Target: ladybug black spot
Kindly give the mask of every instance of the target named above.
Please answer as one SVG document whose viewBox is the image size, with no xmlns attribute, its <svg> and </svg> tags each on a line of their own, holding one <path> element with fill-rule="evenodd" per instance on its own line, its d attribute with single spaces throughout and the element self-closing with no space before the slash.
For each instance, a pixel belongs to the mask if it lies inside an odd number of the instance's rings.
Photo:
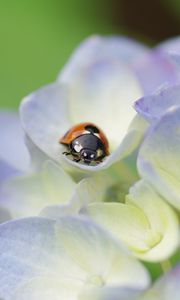
<svg viewBox="0 0 180 300">
<path fill-rule="evenodd" d="M 89 125 L 85 126 L 85 129 L 91 133 L 94 134 L 94 133 L 99 134 L 100 132 L 98 128 L 92 125 Z"/>
</svg>

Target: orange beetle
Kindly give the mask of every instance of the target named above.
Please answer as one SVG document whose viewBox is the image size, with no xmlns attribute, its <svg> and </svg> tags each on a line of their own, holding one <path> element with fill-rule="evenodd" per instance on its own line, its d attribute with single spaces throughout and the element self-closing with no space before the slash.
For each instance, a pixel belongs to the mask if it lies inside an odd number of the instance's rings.
<svg viewBox="0 0 180 300">
<path fill-rule="evenodd" d="M 105 135 L 102 130 L 93 123 L 85 122 L 86 123 L 81 123 L 74 126 L 69 130 L 66 133 L 60 140 L 59 142 L 67 147 L 67 151 L 62 153 L 66 155 L 73 155 L 73 160 L 77 162 L 81 161 L 88 165 L 92 163 L 100 163 L 105 156 L 109 155 L 109 144 L 107 139 Z"/>
</svg>

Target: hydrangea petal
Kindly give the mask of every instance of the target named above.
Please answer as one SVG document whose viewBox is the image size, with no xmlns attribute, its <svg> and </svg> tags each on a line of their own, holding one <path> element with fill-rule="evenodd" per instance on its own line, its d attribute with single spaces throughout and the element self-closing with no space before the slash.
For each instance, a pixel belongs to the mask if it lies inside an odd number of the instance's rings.
<svg viewBox="0 0 180 300">
<path fill-rule="evenodd" d="M 48 205 L 59 204 L 61 210 L 69 211 L 68 203 L 76 185 L 69 175 L 53 163 L 49 161 L 44 165 L 43 170 L 39 173 L 28 175 L 23 177 L 21 176 L 13 178 L 3 183 L 0 189 L 0 205 L 1 209 L 4 209 L 9 212 L 11 218 L 17 218 L 38 215 L 43 208 Z"/>
<path fill-rule="evenodd" d="M 134 64 L 134 69 L 138 79 L 140 82 L 143 89 L 145 95 L 151 94 L 155 91 L 161 86 L 165 84 L 173 85 L 178 82 L 179 76 L 178 77 L 178 72 L 176 67 L 172 62 L 168 55 L 159 51 L 156 48 L 149 53 L 145 54 L 139 59 L 136 60 Z"/>
<path fill-rule="evenodd" d="M 172 38 L 171 38 L 159 44 L 159 45 L 156 47 L 162 51 L 170 53 L 180 53 L 180 37 L 174 37 Z"/>
<path fill-rule="evenodd" d="M 62 71 L 59 77 L 59 82 L 67 85 L 69 89 L 70 113 L 74 124 L 85 121 L 91 121 L 103 128 L 109 139 L 113 149 L 117 147 L 123 138 L 126 132 L 128 126 L 135 114 L 132 107 L 132 102 L 143 94 L 134 73 L 127 66 L 124 62 L 123 56 L 136 56 L 131 49 L 123 51 L 127 43 L 123 44 L 121 38 L 110 38 L 92 37 L 84 42 L 75 52 L 69 62 Z M 114 119 L 120 120 L 120 122 L 114 122 Z M 142 46 L 142 52 L 144 52 L 145 47 Z M 141 51 L 138 52 L 137 56 L 140 56 Z M 139 44 L 138 49 L 141 48 Z"/>
<path fill-rule="evenodd" d="M 58 278 L 66 276 L 68 270 L 71 270 L 71 277 L 76 276 L 79 278 L 84 275 L 82 270 L 78 267 L 64 251 L 61 243 L 57 238 L 56 227 L 55 222 L 51 220 L 43 218 L 30 218 L 11 222 L 5 223 L 0 226 L 0 275 L 1 279 L 0 284 L 0 297 L 9 300 L 17 289 L 29 280 L 33 279 L 34 277 L 41 276 L 57 277 Z"/>
<path fill-rule="evenodd" d="M 49 277 L 41 276 L 43 277 L 38 277 L 31 280 L 26 283 L 17 290 L 13 296 L 12 300 L 41 300 L 39 299 L 48 300 L 52 299 L 55 300 L 78 300 L 79 298 L 78 296 L 79 292 L 82 288 L 82 282 L 74 279 L 75 280 L 66 279 L 66 280 Z"/>
<path fill-rule="evenodd" d="M 142 298 L 139 299 L 143 300 L 170 300 L 168 299 L 179 300 L 180 298 L 180 291 L 179 287 L 180 277 L 180 264 L 173 269 L 158 280 L 155 283 L 152 288 L 147 291 Z"/>
<path fill-rule="evenodd" d="M 137 112 L 150 122 L 156 121 L 157 120 L 162 117 L 163 113 L 164 115 L 168 109 L 172 109 L 176 106 L 180 106 L 180 85 L 175 85 L 177 86 L 168 87 L 164 87 L 152 95 L 146 96 L 135 102 L 134 106 Z"/>
<path fill-rule="evenodd" d="M 57 280 L 65 279 L 80 280 L 85 285 L 101 286 L 103 278 L 106 284 L 122 286 L 124 284 L 133 287 L 145 288 L 149 282 L 149 277 L 144 267 L 137 261 L 131 257 L 123 247 L 112 238 L 109 234 L 94 223 L 89 220 L 69 217 L 59 219 L 57 222 L 46 218 L 28 218 L 6 223 L 0 226 L 0 297 L 8 300 L 12 299 L 15 291 L 16 291 L 29 281 L 34 280 L 38 277 L 49 277 L 55 280 L 55 288 Z M 36 287 L 41 291 L 40 285 Z"/>
<path fill-rule="evenodd" d="M 116 242 L 111 235 L 96 225 L 90 220 L 86 218 L 82 218 L 80 223 L 77 218 L 72 218 L 73 222 L 69 222 L 69 218 L 61 218 L 60 225 L 62 230 L 59 232 L 59 236 L 67 252 L 78 264 L 80 266 L 89 273 L 94 275 L 88 278 L 87 279 L 87 283 L 91 284 L 94 282 L 98 285 L 106 284 L 113 285 L 125 285 L 142 288 L 146 286 L 149 280 L 144 268 L 135 260 L 130 256 L 123 246 Z M 134 274 L 135 267 L 139 275 L 139 278 L 135 280 L 136 275 Z M 99 276 L 94 276 L 95 274 L 99 274 Z"/>
<path fill-rule="evenodd" d="M 171 60 L 176 66 L 177 67 L 179 72 L 180 72 L 180 53 L 175 53 L 177 52 L 173 53 L 175 52 L 171 53 L 168 54 L 168 55 Z"/>
<path fill-rule="evenodd" d="M 70 103 L 70 113 L 74 124 L 89 121 L 94 123 L 103 129 L 108 137 L 112 150 L 116 149 L 119 144 L 123 139 L 126 133 L 129 124 L 135 115 L 132 105 L 135 100 L 139 98 L 142 94 L 136 80 L 128 69 L 123 64 L 108 62 L 95 62 L 94 65 L 87 66 L 87 70 L 84 70 L 85 75 L 73 80 L 73 81 L 69 87 L 70 91 L 69 99 Z M 120 121 L 118 122 L 114 122 L 115 119 Z"/>
<path fill-rule="evenodd" d="M 137 289 L 134 289 L 126 287 L 117 288 L 107 287 L 102 288 L 104 289 L 100 288 L 86 290 L 80 295 L 79 300 L 122 300 L 140 300 L 139 297 L 142 293 L 142 291 Z"/>
<path fill-rule="evenodd" d="M 15 169 L 22 171 L 27 171 L 29 168 L 29 163 L 30 161 L 28 152 L 25 146 L 24 139 L 24 134 L 20 124 L 18 113 L 17 113 L 13 111 L 1 111 L 0 114 L 0 132 L 1 140 L 0 145 L 1 143 L 0 150 L 0 159 L 7 163 L 9 166 Z"/>
<path fill-rule="evenodd" d="M 156 190 L 168 201 L 178 209 L 180 209 L 180 167 L 180 160 L 179 156 L 180 150 L 180 129 L 179 125 L 180 115 L 180 108 L 172 109 L 161 118 L 151 129 L 149 133 L 141 146 L 140 151 L 138 157 L 138 168 L 140 175 L 153 185 Z"/>
<path fill-rule="evenodd" d="M 148 220 L 141 210 L 133 206 L 119 203 L 96 203 L 91 205 L 87 208 L 87 212 L 89 216 L 93 217 L 96 221 L 104 226 L 118 238 L 122 241 L 133 251 L 138 253 L 145 252 L 149 250 L 151 245 L 146 242 L 146 235 L 148 239 L 147 233 L 151 234 L 151 231 Z"/>
<path fill-rule="evenodd" d="M 37 147 L 37 151 L 39 151 L 38 148 L 43 151 L 46 155 L 51 157 L 60 162 L 62 159 L 62 152 L 64 151 L 61 144 L 59 142 L 60 139 L 64 134 L 71 126 L 68 116 L 68 111 L 67 94 L 65 89 L 61 85 L 57 84 L 51 84 L 31 94 L 24 99 L 20 107 L 20 114 L 23 127 L 30 141 Z"/>
<path fill-rule="evenodd" d="M 80 44 L 80 45 L 74 52 L 68 63 L 66 65 L 64 69 L 60 72 L 59 79 L 60 80 L 67 82 L 76 76 L 86 65 L 102 58 L 105 60 L 109 60 L 113 58 L 116 60 L 120 60 L 124 61 L 128 64 L 134 63 L 132 62 L 143 55 L 142 54 L 150 52 L 150 49 L 144 45 L 139 43 L 132 39 L 126 37 L 120 36 L 112 36 L 106 37 L 95 35 L 88 38 Z"/>
<path fill-rule="evenodd" d="M 178 218 L 175 212 L 153 188 L 145 181 L 141 180 L 142 181 L 137 182 L 134 186 L 130 188 L 130 192 L 127 198 L 126 203 L 134 206 L 143 211 L 143 212 L 148 220 L 150 228 L 154 232 L 154 236 L 152 235 L 152 244 L 154 238 L 154 247 L 152 246 L 147 253 L 141 253 L 140 258 L 151 261 L 161 261 L 168 258 L 170 256 L 176 251 L 179 245 L 180 238 L 179 235 L 179 225 Z M 151 239 L 148 240 L 151 236 L 147 236 L 147 241 L 151 243 Z"/>
<path fill-rule="evenodd" d="M 104 61 L 119 61 L 124 62 L 126 66 L 130 67 L 133 72 L 137 78 L 145 94 L 152 92 L 158 88 L 162 83 L 169 82 L 174 83 L 177 77 L 176 70 L 171 63 L 167 56 L 163 52 L 156 49 L 153 50 L 141 44 L 129 39 L 125 38 L 121 36 L 117 37 L 109 36 L 111 37 L 92 36 L 83 42 L 77 49 L 72 56 L 72 57 L 59 76 L 59 80 L 68 83 L 75 80 L 83 71 L 90 62 L 90 65 L 95 62 Z"/>
<path fill-rule="evenodd" d="M 2 182 L 13 176 L 19 175 L 21 172 L 18 171 L 18 170 L 11 166 L 6 162 L 0 159 L 0 186 Z"/>
</svg>

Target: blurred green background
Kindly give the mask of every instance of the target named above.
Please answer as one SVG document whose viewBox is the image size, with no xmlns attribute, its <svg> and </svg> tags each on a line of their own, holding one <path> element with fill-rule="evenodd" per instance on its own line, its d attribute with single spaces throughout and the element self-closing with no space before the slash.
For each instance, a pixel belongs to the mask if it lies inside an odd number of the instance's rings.
<svg viewBox="0 0 180 300">
<path fill-rule="evenodd" d="M 21 98 L 30 92 L 49 82 L 53 81 L 73 50 L 81 40 L 94 33 L 105 34 L 127 34 L 140 40 L 152 44 L 169 37 L 180 33 L 180 0 L 156 0 L 148 2 L 140 0 L 133 1 L 131 0 L 93 0 L 89 1 L 79 0 L 26 0 L 6 1 L 0 0 L 0 105 L 2 107 L 18 107 Z"/>
</svg>

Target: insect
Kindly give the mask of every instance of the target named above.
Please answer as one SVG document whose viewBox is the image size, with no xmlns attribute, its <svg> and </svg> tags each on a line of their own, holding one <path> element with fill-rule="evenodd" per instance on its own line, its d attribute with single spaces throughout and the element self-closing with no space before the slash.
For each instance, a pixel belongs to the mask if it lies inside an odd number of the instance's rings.
<svg viewBox="0 0 180 300">
<path fill-rule="evenodd" d="M 68 155 L 72 155 L 73 161 L 78 162 L 82 162 L 88 165 L 92 163 L 98 164 L 103 161 L 101 160 L 109 154 L 109 144 L 107 139 L 105 135 L 101 129 L 94 124 L 86 122 L 87 123 L 81 123 L 74 126 L 69 130 L 65 134 L 60 140 L 59 142 L 67 147 L 67 151 L 63 152 L 63 154 Z"/>
</svg>

